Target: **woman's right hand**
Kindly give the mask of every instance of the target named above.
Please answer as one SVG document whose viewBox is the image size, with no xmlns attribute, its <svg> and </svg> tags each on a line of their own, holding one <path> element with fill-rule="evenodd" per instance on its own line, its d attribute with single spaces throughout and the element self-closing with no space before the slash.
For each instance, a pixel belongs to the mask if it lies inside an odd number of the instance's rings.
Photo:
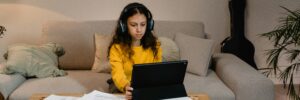
<svg viewBox="0 0 300 100">
<path fill-rule="evenodd" d="M 131 85 L 126 85 L 125 90 L 125 98 L 128 100 L 132 100 L 132 94 L 133 88 L 129 86 Z"/>
</svg>

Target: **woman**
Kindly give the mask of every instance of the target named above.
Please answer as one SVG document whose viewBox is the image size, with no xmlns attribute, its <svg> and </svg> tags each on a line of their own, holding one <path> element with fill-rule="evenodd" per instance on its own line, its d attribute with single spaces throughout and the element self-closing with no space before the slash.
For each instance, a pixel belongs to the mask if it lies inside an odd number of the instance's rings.
<svg viewBox="0 0 300 100">
<path fill-rule="evenodd" d="M 112 66 L 112 72 L 111 72 L 114 85 L 115 85 L 120 92 L 125 92 L 126 99 L 131 99 L 131 91 L 134 89 L 130 85 L 132 70 L 132 66 L 135 64 L 161 62 L 162 58 L 161 54 L 162 52 L 160 47 L 160 43 L 156 40 L 158 39 L 153 34 L 154 21 L 153 21 L 151 12 L 142 4 L 138 3 L 129 3 L 123 10 L 119 18 L 116 30 L 111 43 L 108 50 L 109 57 L 110 63 Z"/>
</svg>

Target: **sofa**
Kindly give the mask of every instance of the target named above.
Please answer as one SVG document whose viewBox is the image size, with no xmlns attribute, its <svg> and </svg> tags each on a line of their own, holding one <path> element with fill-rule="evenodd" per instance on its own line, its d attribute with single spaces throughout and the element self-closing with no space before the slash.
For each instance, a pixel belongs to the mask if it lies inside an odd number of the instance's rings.
<svg viewBox="0 0 300 100">
<path fill-rule="evenodd" d="M 91 70 L 94 63 L 96 47 L 95 46 L 94 35 L 95 33 L 108 34 L 113 33 L 117 21 L 107 20 L 109 21 L 50 21 L 44 24 L 43 23 L 42 35 L 38 44 L 41 44 L 49 42 L 53 42 L 58 43 L 64 47 L 66 54 L 59 58 L 59 68 L 67 72 L 66 76 L 57 77 L 35 78 L 26 78 L 19 74 L 14 74 L 8 75 L 4 74 L 0 74 L 0 100 L 28 100 L 30 96 L 36 93 L 88 93 L 94 90 L 98 90 L 104 92 L 108 92 L 108 88 L 109 86 L 106 81 L 112 76 L 106 72 L 95 72 Z M 215 51 L 210 58 L 206 75 L 202 76 L 187 72 L 186 73 L 184 81 L 184 85 L 188 93 L 207 93 L 211 100 L 274 100 L 274 85 L 272 81 L 254 69 L 249 65 L 237 57 L 231 54 L 219 53 Z M 207 35 L 204 30 L 204 24 L 200 22 L 186 21 L 156 21 L 154 31 L 158 37 L 167 37 L 174 40 L 176 33 L 182 33 L 191 36 L 206 39 Z M 193 48 L 189 48 L 190 52 L 198 53 L 197 51 L 193 51 Z M 179 46 L 179 50 L 184 49 Z"/>
</svg>

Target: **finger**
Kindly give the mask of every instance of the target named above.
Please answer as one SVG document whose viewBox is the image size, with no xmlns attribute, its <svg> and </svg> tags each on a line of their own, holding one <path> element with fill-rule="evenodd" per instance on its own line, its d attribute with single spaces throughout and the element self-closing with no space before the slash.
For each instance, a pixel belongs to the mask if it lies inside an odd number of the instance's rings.
<svg viewBox="0 0 300 100">
<path fill-rule="evenodd" d="M 128 86 L 127 88 L 126 86 L 126 90 L 133 91 L 133 88 Z"/>
<path fill-rule="evenodd" d="M 127 99 L 130 100 L 132 99 L 132 96 L 127 96 Z"/>
<path fill-rule="evenodd" d="M 131 87 L 129 87 L 129 90 L 133 91 L 133 88 Z"/>
<path fill-rule="evenodd" d="M 131 100 L 132 98 L 132 96 L 127 95 L 124 97 L 128 100 Z"/>
<path fill-rule="evenodd" d="M 126 95 L 132 96 L 130 95 L 132 95 L 131 91 L 126 91 Z"/>
</svg>

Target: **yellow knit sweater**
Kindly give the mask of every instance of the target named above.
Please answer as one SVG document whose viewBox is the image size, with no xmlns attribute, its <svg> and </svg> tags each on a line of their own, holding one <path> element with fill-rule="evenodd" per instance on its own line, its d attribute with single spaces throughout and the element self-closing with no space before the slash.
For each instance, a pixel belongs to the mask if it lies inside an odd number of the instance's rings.
<svg viewBox="0 0 300 100">
<path fill-rule="evenodd" d="M 127 57 L 122 53 L 122 50 L 119 44 L 115 44 L 111 47 L 110 51 L 109 58 L 112 70 L 111 75 L 112 73 L 112 78 L 115 84 L 120 91 L 124 92 L 123 88 L 124 90 L 125 85 L 129 84 L 131 80 L 132 71 L 133 67 L 132 69 L 133 64 L 150 63 L 157 62 L 161 62 L 162 60 L 162 51 L 159 45 L 158 49 L 157 58 L 158 59 L 154 59 L 154 56 L 152 51 L 150 48 L 145 50 L 144 50 L 142 46 L 137 46 L 132 48 L 134 52 L 134 54 L 132 57 L 133 62 Z"/>
</svg>

